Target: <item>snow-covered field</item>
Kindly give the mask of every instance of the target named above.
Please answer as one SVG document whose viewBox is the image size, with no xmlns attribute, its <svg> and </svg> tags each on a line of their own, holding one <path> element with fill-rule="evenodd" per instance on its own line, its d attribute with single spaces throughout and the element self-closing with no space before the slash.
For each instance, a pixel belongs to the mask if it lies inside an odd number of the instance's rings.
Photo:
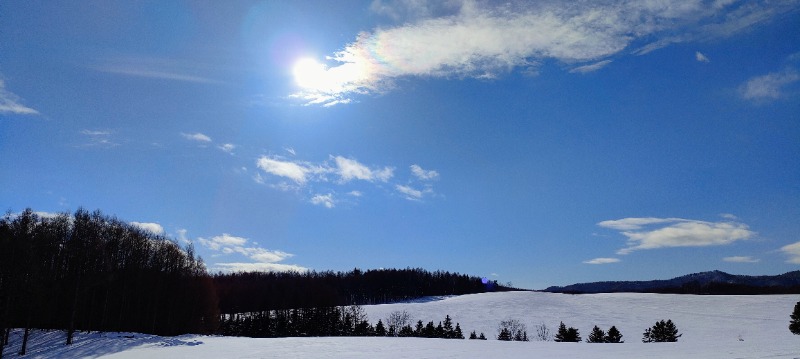
<svg viewBox="0 0 800 359">
<path fill-rule="evenodd" d="M 789 316 L 800 295 L 752 296 L 707 296 L 632 294 L 571 295 L 525 292 L 468 295 L 411 303 L 364 306 L 373 324 L 397 310 L 406 310 L 414 322 L 418 320 L 439 322 L 447 314 L 460 324 L 466 336 L 473 330 L 485 333 L 490 341 L 405 338 L 293 338 L 263 339 L 197 336 L 162 337 L 129 333 L 79 333 L 73 346 L 65 347 L 63 332 L 32 332 L 27 358 L 72 358 L 87 357 L 122 358 L 443 358 L 779 358 L 800 359 L 800 337 L 788 331 Z M 605 330 L 614 325 L 623 333 L 624 344 L 557 343 L 553 342 L 502 342 L 494 340 L 499 322 L 505 319 L 518 319 L 527 325 L 529 337 L 535 337 L 535 326 L 543 323 L 554 332 L 561 320 L 568 326 L 577 327 L 585 340 L 594 324 Z M 660 319 L 672 319 L 683 335 L 677 343 L 641 343 L 642 332 Z M 12 333 L 11 344 L 4 349 L 3 358 L 17 357 L 22 334 L 19 330 Z"/>
</svg>

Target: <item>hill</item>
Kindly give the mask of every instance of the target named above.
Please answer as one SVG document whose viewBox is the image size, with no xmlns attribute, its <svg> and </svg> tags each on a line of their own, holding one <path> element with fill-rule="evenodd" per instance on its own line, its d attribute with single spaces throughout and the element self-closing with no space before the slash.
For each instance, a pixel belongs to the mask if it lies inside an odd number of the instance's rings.
<svg viewBox="0 0 800 359">
<path fill-rule="evenodd" d="M 794 271 L 772 276 L 759 276 L 735 275 L 716 270 L 706 272 L 696 273 L 665 280 L 637 281 L 609 281 L 573 284 L 566 286 L 554 286 L 546 288 L 545 292 L 582 294 L 597 293 L 619 293 L 623 292 L 640 293 L 706 294 L 719 295 L 776 294 L 800 294 L 800 271 Z"/>
</svg>

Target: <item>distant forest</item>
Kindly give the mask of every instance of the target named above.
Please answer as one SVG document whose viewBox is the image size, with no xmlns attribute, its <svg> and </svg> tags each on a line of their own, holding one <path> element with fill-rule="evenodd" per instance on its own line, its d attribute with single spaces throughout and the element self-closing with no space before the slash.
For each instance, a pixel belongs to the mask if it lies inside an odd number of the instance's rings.
<svg viewBox="0 0 800 359">
<path fill-rule="evenodd" d="M 477 277 L 441 271 L 431 272 L 421 269 L 353 270 L 348 272 L 232 273 L 210 274 L 191 244 L 183 247 L 173 239 L 147 231 L 101 212 L 78 209 L 74 214 L 64 213 L 54 216 L 40 216 L 30 209 L 17 214 L 9 213 L 0 219 L 0 333 L 8 334 L 8 328 L 64 329 L 68 332 L 67 344 L 76 330 L 127 331 L 166 335 L 189 333 L 231 333 L 232 320 L 240 313 L 270 313 L 274 316 L 282 313 L 345 313 L 344 306 L 384 303 L 427 296 L 454 295 L 511 289 Z M 334 310 L 309 310 L 309 308 L 341 308 Z"/>
</svg>

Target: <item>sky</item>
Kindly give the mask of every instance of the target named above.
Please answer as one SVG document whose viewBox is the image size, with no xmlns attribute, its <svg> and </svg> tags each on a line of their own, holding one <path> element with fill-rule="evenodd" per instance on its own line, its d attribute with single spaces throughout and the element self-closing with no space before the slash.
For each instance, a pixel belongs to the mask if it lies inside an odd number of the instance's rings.
<svg viewBox="0 0 800 359">
<path fill-rule="evenodd" d="M 85 208 L 104 212 L 187 244 L 192 242 L 211 272 L 246 270 L 345 270 L 410 267 L 467 273 L 530 289 L 588 281 L 663 279 L 700 271 L 721 270 L 736 274 L 777 274 L 800 269 L 800 21 L 800 1 L 479 1 L 466 0 L 282 1 L 0 1 L 0 208 L 12 214 L 29 207 L 45 215 Z"/>
</svg>

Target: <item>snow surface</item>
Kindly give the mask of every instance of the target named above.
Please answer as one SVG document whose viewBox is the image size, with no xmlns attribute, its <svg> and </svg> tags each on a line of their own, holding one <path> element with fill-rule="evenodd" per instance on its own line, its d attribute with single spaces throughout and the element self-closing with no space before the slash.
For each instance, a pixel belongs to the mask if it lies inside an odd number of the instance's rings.
<svg viewBox="0 0 800 359">
<path fill-rule="evenodd" d="M 64 333 L 59 331 L 33 331 L 29 343 L 27 358 L 308 358 L 640 358 L 779 358 L 800 359 L 800 337 L 788 331 L 789 316 L 800 295 L 750 296 L 710 296 L 635 294 L 609 294 L 577 295 L 525 292 L 509 292 L 433 298 L 425 301 L 369 306 L 364 306 L 373 324 L 395 311 L 406 310 L 415 324 L 416 320 L 440 322 L 448 314 L 460 325 L 466 336 L 473 330 L 485 333 L 490 341 L 407 338 L 374 338 L 340 337 L 262 339 L 189 335 L 174 337 L 163 337 L 134 333 L 79 333 L 73 346 L 64 346 Z M 544 323 L 554 333 L 560 321 L 570 326 L 578 328 L 585 340 L 594 324 L 606 330 L 613 325 L 620 330 L 626 343 L 620 344 L 559 343 L 551 342 L 502 342 L 494 340 L 499 322 L 505 319 L 518 319 L 527 325 L 529 337 L 535 337 L 535 326 Z M 672 319 L 683 335 L 677 343 L 641 343 L 642 332 L 660 319 Z M 4 350 L 3 358 L 16 358 L 20 348 L 22 330 L 12 332 L 11 343 Z"/>
</svg>

